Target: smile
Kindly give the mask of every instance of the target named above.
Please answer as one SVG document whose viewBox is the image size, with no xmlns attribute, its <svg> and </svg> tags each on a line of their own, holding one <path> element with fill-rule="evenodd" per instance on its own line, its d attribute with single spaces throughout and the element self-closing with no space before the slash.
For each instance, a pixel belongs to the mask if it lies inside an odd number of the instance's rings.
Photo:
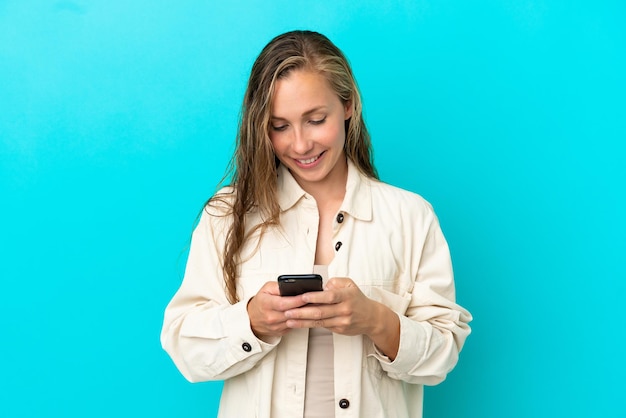
<svg viewBox="0 0 626 418">
<path fill-rule="evenodd" d="M 310 166 L 317 162 L 320 158 L 324 155 L 325 151 L 318 155 L 305 159 L 295 159 L 295 160 L 299 165 L 304 166 Z"/>
<path fill-rule="evenodd" d="M 297 160 L 302 164 L 310 164 L 316 161 L 320 157 L 319 155 L 314 157 L 313 157 L 309 159 L 303 160 Z"/>
</svg>

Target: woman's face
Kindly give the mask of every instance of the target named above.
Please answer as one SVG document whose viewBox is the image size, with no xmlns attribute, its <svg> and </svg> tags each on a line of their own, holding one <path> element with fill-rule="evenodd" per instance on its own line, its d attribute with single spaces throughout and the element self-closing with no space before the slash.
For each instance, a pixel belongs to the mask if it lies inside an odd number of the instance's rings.
<svg viewBox="0 0 626 418">
<path fill-rule="evenodd" d="M 302 188 L 309 192 L 325 187 L 345 186 L 347 171 L 347 165 L 344 154 L 345 134 L 345 122 L 351 115 L 351 106 L 344 105 L 323 76 L 315 72 L 304 70 L 295 70 L 276 82 L 271 112 L 270 129 L 269 135 L 277 158 L 289 169 Z"/>
</svg>

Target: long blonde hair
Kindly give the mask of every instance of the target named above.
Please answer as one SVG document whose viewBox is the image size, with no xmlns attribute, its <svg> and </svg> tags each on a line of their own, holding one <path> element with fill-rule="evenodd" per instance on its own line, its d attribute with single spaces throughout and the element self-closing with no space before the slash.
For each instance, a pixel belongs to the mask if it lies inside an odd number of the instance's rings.
<svg viewBox="0 0 626 418">
<path fill-rule="evenodd" d="M 371 141 L 363 119 L 360 93 L 350 66 L 344 54 L 324 35 L 310 31 L 293 31 L 277 36 L 265 46 L 253 65 L 244 98 L 235 151 L 224 178 L 230 178 L 231 185 L 230 192 L 215 195 L 207 202 L 207 206 L 228 204 L 228 216 L 232 216 L 232 222 L 226 236 L 224 247 L 223 271 L 228 300 L 232 303 L 238 302 L 236 287 L 240 261 L 240 252 L 247 238 L 245 224 L 246 215 L 252 210 L 259 211 L 263 223 L 252 229 L 265 228 L 279 224 L 280 209 L 277 198 L 276 183 L 278 160 L 275 155 L 269 136 L 270 113 L 275 84 L 278 79 L 285 77 L 292 71 L 299 69 L 313 70 L 323 75 L 343 103 L 352 106 L 352 116 L 346 123 L 345 154 L 364 175 L 377 179 L 378 175 L 373 163 Z"/>
</svg>

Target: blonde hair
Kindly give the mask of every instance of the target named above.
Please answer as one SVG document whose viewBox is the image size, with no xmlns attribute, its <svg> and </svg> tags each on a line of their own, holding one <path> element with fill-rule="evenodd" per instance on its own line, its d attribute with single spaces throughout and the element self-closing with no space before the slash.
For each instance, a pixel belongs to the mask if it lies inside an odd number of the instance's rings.
<svg viewBox="0 0 626 418">
<path fill-rule="evenodd" d="M 263 223 L 252 229 L 262 229 L 279 224 L 280 208 L 278 204 L 276 184 L 278 161 L 274 153 L 269 134 L 271 105 L 276 81 L 295 70 L 305 70 L 314 71 L 324 76 L 341 101 L 352 107 L 352 116 L 346 123 L 346 139 L 344 149 L 345 154 L 364 175 L 377 179 L 378 175 L 373 163 L 371 141 L 362 116 L 362 102 L 357 84 L 349 64 L 343 53 L 324 35 L 310 31 L 293 31 L 277 36 L 267 44 L 253 64 L 243 102 L 235 151 L 224 178 L 230 177 L 231 192 L 214 195 L 206 205 L 228 205 L 228 216 L 232 216 L 232 223 L 227 233 L 224 248 L 223 271 L 227 296 L 230 303 L 236 303 L 238 299 L 236 288 L 240 259 L 240 252 L 247 238 L 245 224 L 246 215 L 253 210 L 259 211 Z"/>
</svg>

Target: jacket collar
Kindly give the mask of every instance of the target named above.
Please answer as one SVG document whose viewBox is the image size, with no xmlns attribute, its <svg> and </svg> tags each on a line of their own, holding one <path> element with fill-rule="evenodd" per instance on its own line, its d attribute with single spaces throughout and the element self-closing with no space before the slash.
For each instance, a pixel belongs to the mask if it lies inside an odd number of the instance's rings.
<svg viewBox="0 0 626 418">
<path fill-rule="evenodd" d="M 346 186 L 346 193 L 340 211 L 348 214 L 357 219 L 367 221 L 371 220 L 372 216 L 371 180 L 364 176 L 352 162 L 348 159 L 348 174 Z M 277 170 L 278 174 L 277 183 L 278 202 L 282 212 L 289 210 L 294 206 L 303 198 L 308 195 L 299 185 L 289 171 L 284 165 L 280 164 Z"/>
</svg>

